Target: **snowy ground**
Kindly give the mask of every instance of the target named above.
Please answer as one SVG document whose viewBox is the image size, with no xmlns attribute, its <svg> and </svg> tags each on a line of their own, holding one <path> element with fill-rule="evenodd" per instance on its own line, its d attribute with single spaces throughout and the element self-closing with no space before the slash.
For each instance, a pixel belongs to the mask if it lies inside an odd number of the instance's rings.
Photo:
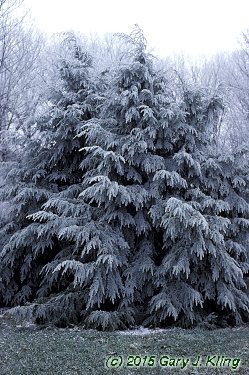
<svg viewBox="0 0 249 375">
<path fill-rule="evenodd" d="M 122 335 L 147 335 L 151 334 L 165 331 L 165 329 L 161 329 L 157 328 L 153 329 L 149 329 L 141 326 L 141 327 L 137 328 L 139 329 L 124 331 L 118 331 L 117 333 L 121 334 Z"/>
<path fill-rule="evenodd" d="M 141 336 L 148 335 L 156 333 L 163 332 L 168 331 L 166 332 L 176 329 L 180 330 L 179 329 L 181 328 L 173 328 L 161 329 L 157 328 L 153 329 L 149 329 L 141 326 L 137 329 L 133 330 L 121 331 L 117 331 L 118 334 L 123 335 Z M 223 328 L 217 328 L 217 330 L 223 330 L 221 331 L 227 330 L 231 330 L 233 331 L 249 329 L 249 323 L 247 323 L 233 327 Z"/>
</svg>

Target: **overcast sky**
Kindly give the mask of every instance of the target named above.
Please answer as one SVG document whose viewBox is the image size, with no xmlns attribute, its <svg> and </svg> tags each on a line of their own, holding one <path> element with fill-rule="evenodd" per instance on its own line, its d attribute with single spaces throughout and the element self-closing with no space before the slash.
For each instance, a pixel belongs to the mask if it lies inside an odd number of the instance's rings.
<svg viewBox="0 0 249 375">
<path fill-rule="evenodd" d="M 142 28 L 150 47 L 155 47 L 155 53 L 163 57 L 171 54 L 181 52 L 192 55 L 209 54 L 219 50 L 230 50 L 236 48 L 237 39 L 242 31 L 249 27 L 249 0 L 25 0 L 27 6 L 31 8 L 31 14 L 36 20 L 37 26 L 46 31 L 50 36 L 54 33 L 71 29 L 85 33 L 96 32 L 101 35 L 107 32 L 121 32 L 129 34 L 136 22 Z"/>
</svg>

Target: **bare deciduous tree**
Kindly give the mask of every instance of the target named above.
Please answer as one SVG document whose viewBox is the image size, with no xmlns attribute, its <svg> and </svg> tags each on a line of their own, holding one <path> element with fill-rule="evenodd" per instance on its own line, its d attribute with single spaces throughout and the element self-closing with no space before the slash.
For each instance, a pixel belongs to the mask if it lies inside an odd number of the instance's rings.
<svg viewBox="0 0 249 375">
<path fill-rule="evenodd" d="M 44 39 L 41 33 L 35 29 L 32 25 L 30 26 L 27 21 L 27 13 L 20 15 L 23 0 L 0 0 L 0 125 L 1 137 L 0 160 L 8 160 L 6 144 L 3 144 L 6 139 L 6 131 L 13 129 L 17 130 L 21 128 L 25 131 L 25 121 L 33 115 L 40 99 L 40 95 L 37 84 L 41 66 L 40 57 L 41 59 L 41 52 L 44 46 Z"/>
</svg>

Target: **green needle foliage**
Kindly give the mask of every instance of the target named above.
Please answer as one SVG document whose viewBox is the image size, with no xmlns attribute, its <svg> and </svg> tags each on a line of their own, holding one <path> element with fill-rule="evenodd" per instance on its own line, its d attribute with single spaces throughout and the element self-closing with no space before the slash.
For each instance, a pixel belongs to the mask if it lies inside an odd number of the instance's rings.
<svg viewBox="0 0 249 375">
<path fill-rule="evenodd" d="M 222 96 L 184 82 L 173 72 L 156 69 L 155 58 L 146 52 L 146 41 L 138 25 L 130 36 L 118 35 L 130 45 L 130 62 L 111 73 L 103 91 L 103 80 L 90 74 L 91 59 L 77 44 L 73 36 L 65 40 L 70 59 L 61 63 L 62 91 L 57 92 L 48 117 L 37 122 L 39 137 L 28 142 L 23 160 L 18 167 L 8 164 L 4 165 L 8 185 L 2 189 L 3 197 L 12 201 L 10 220 L 2 228 L 3 245 L 1 271 L 2 304 L 23 305 L 13 310 L 18 315 L 33 314 L 37 322 L 64 325 L 82 322 L 85 327 L 108 329 L 126 328 L 138 324 L 153 326 L 165 326 L 176 324 L 186 327 L 209 322 L 210 317 L 220 316 L 232 325 L 249 319 L 249 301 L 246 283 L 249 268 L 248 235 L 249 216 L 247 148 L 243 147 L 231 156 L 217 153 L 216 134 L 223 108 Z"/>
</svg>

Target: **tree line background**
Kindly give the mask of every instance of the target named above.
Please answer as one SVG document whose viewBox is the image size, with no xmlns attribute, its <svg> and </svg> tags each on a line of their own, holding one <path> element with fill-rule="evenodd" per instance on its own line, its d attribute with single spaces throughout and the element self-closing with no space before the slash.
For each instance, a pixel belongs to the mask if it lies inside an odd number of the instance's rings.
<svg viewBox="0 0 249 375">
<path fill-rule="evenodd" d="M 16 318 L 33 317 L 37 323 L 53 323 L 59 326 L 80 323 L 87 327 L 106 329 L 128 328 L 135 325 L 164 326 L 175 324 L 185 327 L 200 325 L 207 327 L 228 325 L 248 321 L 249 313 L 248 275 L 249 265 L 248 127 L 249 95 L 249 34 L 246 30 L 240 38 L 240 46 L 236 51 L 219 53 L 196 62 L 178 56 L 160 59 L 147 51 L 147 42 L 141 29 L 136 25 L 130 35 L 116 34 L 101 38 L 66 32 L 48 40 L 40 31 L 27 23 L 27 14 L 17 18 L 16 13 L 22 2 L 18 0 L 0 0 L 0 194 L 1 198 L 0 229 L 0 306 L 12 307 Z"/>
</svg>

